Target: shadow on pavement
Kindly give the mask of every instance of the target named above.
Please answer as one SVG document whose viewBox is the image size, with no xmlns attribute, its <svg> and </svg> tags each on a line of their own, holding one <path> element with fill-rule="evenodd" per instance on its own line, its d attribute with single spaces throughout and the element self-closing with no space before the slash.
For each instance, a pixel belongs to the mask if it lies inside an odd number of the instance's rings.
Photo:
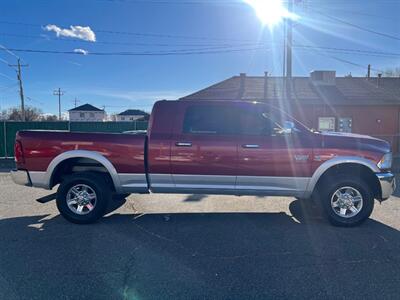
<svg viewBox="0 0 400 300">
<path fill-rule="evenodd" d="M 400 291 L 399 262 L 400 236 L 398 231 L 372 219 L 357 228 L 334 228 L 318 217 L 311 217 L 310 208 L 297 201 L 293 201 L 290 206 L 291 215 L 284 213 L 263 213 L 173 214 L 167 222 L 161 214 L 139 216 L 114 214 L 93 225 L 76 225 L 68 223 L 61 217 L 31 216 L 0 220 L 0 299 L 25 298 L 146 299 L 207 299 L 290 298 L 397 298 Z"/>
<path fill-rule="evenodd" d="M 187 202 L 197 202 L 202 200 L 208 197 L 208 195 L 200 194 L 191 194 L 187 196 L 184 201 Z"/>
</svg>

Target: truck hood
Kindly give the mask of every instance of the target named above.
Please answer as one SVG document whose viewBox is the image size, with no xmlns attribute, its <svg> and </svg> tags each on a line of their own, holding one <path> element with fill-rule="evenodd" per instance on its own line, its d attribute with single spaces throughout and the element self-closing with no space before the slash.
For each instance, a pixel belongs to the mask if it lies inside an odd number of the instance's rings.
<svg viewBox="0 0 400 300">
<path fill-rule="evenodd" d="M 384 153 L 390 152 L 391 150 L 390 144 L 386 141 L 366 135 L 348 133 L 334 132 L 324 132 L 319 134 L 321 135 L 324 147 L 330 148 L 352 149 L 357 150 L 368 151 Z"/>
</svg>

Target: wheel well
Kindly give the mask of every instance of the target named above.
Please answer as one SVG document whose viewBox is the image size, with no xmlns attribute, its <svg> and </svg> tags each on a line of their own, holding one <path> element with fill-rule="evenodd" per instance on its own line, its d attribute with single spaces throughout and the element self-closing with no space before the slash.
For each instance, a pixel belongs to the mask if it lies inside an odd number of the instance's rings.
<svg viewBox="0 0 400 300">
<path fill-rule="evenodd" d="M 316 183 L 316 188 L 324 184 L 324 181 L 329 180 L 329 178 L 336 177 L 344 174 L 354 176 L 357 178 L 361 178 L 364 182 L 366 182 L 371 189 L 376 199 L 380 199 L 382 194 L 381 189 L 378 178 L 372 170 L 366 166 L 360 164 L 354 163 L 344 163 L 333 166 L 326 170 Z"/>
<path fill-rule="evenodd" d="M 60 183 L 66 175 L 68 175 L 79 172 L 90 172 L 99 173 L 103 175 L 106 179 L 108 183 L 112 186 L 113 190 L 115 189 L 113 181 L 110 174 L 106 168 L 102 164 L 97 161 L 93 159 L 81 157 L 76 157 L 74 158 L 70 158 L 63 161 L 59 164 L 57 166 L 53 172 L 50 182 L 50 188 L 52 188 L 56 185 Z"/>
</svg>

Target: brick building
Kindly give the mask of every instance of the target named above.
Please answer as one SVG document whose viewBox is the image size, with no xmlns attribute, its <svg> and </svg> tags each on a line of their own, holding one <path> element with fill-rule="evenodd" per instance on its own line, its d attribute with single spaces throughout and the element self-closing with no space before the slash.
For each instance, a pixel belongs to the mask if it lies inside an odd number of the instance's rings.
<svg viewBox="0 0 400 300">
<path fill-rule="evenodd" d="M 315 129 L 357 133 L 369 135 L 384 139 L 390 142 L 397 153 L 399 148 L 400 104 L 400 78 L 375 77 L 371 78 L 359 77 L 336 77 L 335 71 L 312 71 L 309 77 L 294 77 L 288 81 L 281 77 L 270 77 L 267 73 L 263 76 L 247 76 L 243 73 L 182 98 L 186 100 L 237 100 L 266 102 L 282 108 L 309 127 Z"/>
</svg>

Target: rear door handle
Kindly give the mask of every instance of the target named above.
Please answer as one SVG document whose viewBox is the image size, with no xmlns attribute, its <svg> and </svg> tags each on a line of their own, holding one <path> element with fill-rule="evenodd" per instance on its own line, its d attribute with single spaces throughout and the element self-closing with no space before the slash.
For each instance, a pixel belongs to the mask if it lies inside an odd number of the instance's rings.
<svg viewBox="0 0 400 300">
<path fill-rule="evenodd" d="M 192 143 L 190 142 L 177 142 L 174 144 L 178 147 L 191 147 L 192 145 Z"/>
<path fill-rule="evenodd" d="M 242 145 L 243 148 L 247 148 L 254 149 L 259 148 L 261 147 L 257 144 L 246 144 Z"/>
</svg>

